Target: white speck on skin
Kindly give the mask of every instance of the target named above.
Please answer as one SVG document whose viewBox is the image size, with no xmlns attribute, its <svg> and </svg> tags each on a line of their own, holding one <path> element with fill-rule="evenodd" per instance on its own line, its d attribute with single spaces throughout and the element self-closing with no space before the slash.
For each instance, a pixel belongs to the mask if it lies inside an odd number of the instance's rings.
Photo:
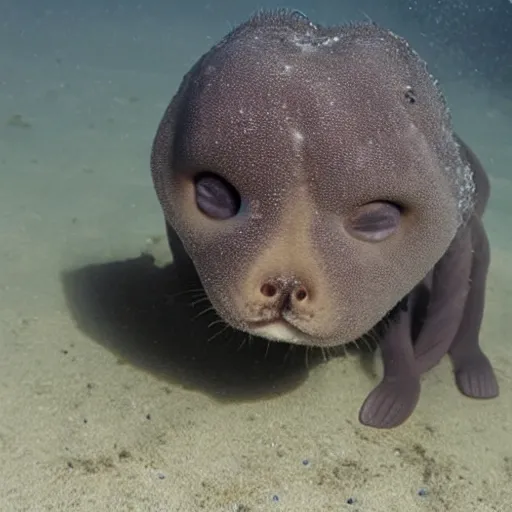
<svg viewBox="0 0 512 512">
<path fill-rule="evenodd" d="M 297 129 L 293 128 L 292 130 L 291 128 L 292 144 L 294 149 L 297 154 L 301 152 L 304 139 L 304 135 L 299 131 Z"/>
<path fill-rule="evenodd" d="M 295 129 L 293 130 L 292 131 L 292 135 L 296 141 L 300 143 L 303 142 L 304 138 L 303 134 L 297 130 Z"/>
</svg>

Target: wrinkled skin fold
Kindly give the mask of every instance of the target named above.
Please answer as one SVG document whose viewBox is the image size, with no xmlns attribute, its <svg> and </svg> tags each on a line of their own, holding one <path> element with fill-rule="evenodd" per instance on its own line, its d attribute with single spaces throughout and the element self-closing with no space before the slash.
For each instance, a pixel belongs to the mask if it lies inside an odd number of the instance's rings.
<svg viewBox="0 0 512 512">
<path fill-rule="evenodd" d="M 259 13 L 232 31 L 199 60 L 185 77 L 163 116 L 154 139 L 151 158 L 152 179 L 164 214 L 169 241 L 178 266 L 192 263 L 217 314 L 232 327 L 275 341 L 327 347 L 353 342 L 370 331 L 379 331 L 384 378 L 365 400 L 358 417 L 363 424 L 384 429 L 402 424 L 412 413 L 420 397 L 420 375 L 436 365 L 445 354 L 451 355 L 457 385 L 463 394 L 480 399 L 498 395 L 498 386 L 492 367 L 478 345 L 484 306 L 490 247 L 481 221 L 490 192 L 484 168 L 469 147 L 454 133 L 445 100 L 423 61 L 402 38 L 381 27 L 369 23 L 327 27 L 317 26 L 300 13 L 283 10 Z"/>
</svg>

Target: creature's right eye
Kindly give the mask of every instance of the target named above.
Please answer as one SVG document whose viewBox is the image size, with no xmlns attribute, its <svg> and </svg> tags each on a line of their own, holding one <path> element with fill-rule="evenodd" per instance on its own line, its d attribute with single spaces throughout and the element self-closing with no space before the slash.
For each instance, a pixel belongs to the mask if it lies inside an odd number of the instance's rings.
<svg viewBox="0 0 512 512">
<path fill-rule="evenodd" d="M 399 205 L 385 201 L 377 201 L 361 206 L 348 220 L 347 227 L 353 235 L 362 240 L 370 242 L 381 242 L 396 232 L 399 227 L 403 210 Z"/>
<path fill-rule="evenodd" d="M 225 220 L 235 216 L 239 212 L 241 204 L 240 194 L 229 182 L 217 174 L 210 172 L 201 172 L 194 177 L 196 203 L 198 207 L 204 214 L 213 219 L 220 220 Z"/>
</svg>

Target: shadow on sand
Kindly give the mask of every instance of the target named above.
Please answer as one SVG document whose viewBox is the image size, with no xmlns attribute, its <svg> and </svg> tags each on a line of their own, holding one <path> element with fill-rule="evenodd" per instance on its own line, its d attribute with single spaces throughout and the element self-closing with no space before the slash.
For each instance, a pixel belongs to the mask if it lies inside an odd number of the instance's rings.
<svg viewBox="0 0 512 512">
<path fill-rule="evenodd" d="M 101 264 L 95 264 L 65 272 L 61 276 L 68 307 L 79 329 L 118 356 L 120 360 L 144 369 L 169 382 L 207 393 L 219 400 L 247 400 L 272 397 L 293 390 L 307 378 L 309 369 L 324 361 L 325 357 L 320 351 L 254 339 L 247 343 L 248 336 L 224 327 L 222 323 L 209 326 L 217 318 L 213 311 L 197 316 L 210 306 L 207 300 L 200 301 L 194 308 L 191 304 L 202 292 L 196 273 L 187 268 L 185 277 L 177 273 L 175 265 L 157 266 L 153 256 L 144 254 L 137 258 Z M 371 364 L 367 354 L 363 358 L 369 372 Z"/>
</svg>

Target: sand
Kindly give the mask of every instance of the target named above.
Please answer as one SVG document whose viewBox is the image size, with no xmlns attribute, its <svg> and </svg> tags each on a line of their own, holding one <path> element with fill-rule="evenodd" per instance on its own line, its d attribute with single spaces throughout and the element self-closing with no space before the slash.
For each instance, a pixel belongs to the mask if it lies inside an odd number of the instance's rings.
<svg viewBox="0 0 512 512">
<path fill-rule="evenodd" d="M 277 346 L 239 344 L 227 331 L 206 342 L 219 331 L 206 328 L 204 319 L 193 319 L 203 306 L 188 306 L 199 294 L 174 281 L 160 213 L 148 171 L 149 148 L 158 120 L 184 72 L 209 44 L 229 28 L 213 8 L 160 24 L 156 11 L 135 20 L 119 8 L 114 13 L 92 8 L 79 18 L 72 4 L 68 11 L 13 7 L 0 33 L 0 349 L 0 461 L 0 511 L 142 511 L 279 512 L 507 511 L 512 510 L 512 381 L 511 330 L 512 280 L 510 227 L 512 220 L 511 150 L 512 109 L 507 101 L 476 86 L 453 82 L 445 84 L 458 129 L 481 157 L 491 176 L 494 194 L 486 219 L 493 250 L 482 342 L 497 371 L 502 391 L 498 399 L 484 402 L 464 398 L 456 389 L 448 360 L 424 376 L 421 400 L 413 416 L 401 427 L 387 432 L 365 428 L 357 420 L 359 406 L 380 377 L 380 368 L 354 354 L 324 362 L 297 350 L 291 353 Z M 209 31 L 205 24 L 209 15 L 216 16 Z"/>
</svg>

